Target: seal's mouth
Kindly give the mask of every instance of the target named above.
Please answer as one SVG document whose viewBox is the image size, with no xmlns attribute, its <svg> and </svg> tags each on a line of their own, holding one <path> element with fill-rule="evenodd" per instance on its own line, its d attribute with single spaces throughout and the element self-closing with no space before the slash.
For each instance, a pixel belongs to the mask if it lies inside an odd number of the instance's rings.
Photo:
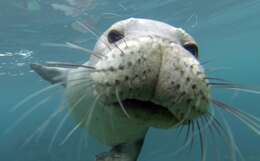
<svg viewBox="0 0 260 161">
<path fill-rule="evenodd" d="M 154 113 L 161 111 L 166 111 L 171 112 L 168 109 L 160 105 L 154 103 L 150 101 L 144 101 L 136 99 L 126 99 L 122 101 L 122 105 L 123 104 L 125 108 L 130 109 L 130 108 L 133 109 L 138 108 L 143 110 L 147 112 Z"/>
<path fill-rule="evenodd" d="M 167 109 L 167 108 L 160 105 L 154 103 L 150 101 L 146 101 L 135 99 L 124 99 L 126 100 L 122 100 L 121 102 L 125 109 L 131 119 L 135 119 L 142 122 L 146 123 L 146 125 L 148 121 L 153 127 L 157 127 L 162 128 L 162 127 L 167 128 L 172 127 L 173 124 L 172 123 L 177 121 L 178 120 L 174 115 L 174 114 Z M 119 102 L 115 103 L 112 105 L 119 107 L 121 106 Z M 163 121 L 163 125 L 162 123 Z"/>
</svg>

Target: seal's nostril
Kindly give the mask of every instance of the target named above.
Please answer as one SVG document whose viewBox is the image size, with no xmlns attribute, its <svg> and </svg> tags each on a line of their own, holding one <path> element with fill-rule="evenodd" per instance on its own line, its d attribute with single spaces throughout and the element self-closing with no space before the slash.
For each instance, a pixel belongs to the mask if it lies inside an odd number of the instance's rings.
<svg viewBox="0 0 260 161">
<path fill-rule="evenodd" d="M 114 43 L 124 38 L 124 34 L 117 30 L 112 30 L 108 33 L 107 38 L 109 42 L 110 43 Z"/>
</svg>

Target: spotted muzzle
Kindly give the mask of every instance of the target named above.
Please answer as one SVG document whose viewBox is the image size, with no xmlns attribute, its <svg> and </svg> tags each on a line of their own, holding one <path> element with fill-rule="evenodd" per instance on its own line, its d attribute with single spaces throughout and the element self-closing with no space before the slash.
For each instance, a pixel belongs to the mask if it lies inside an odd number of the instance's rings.
<svg viewBox="0 0 260 161">
<path fill-rule="evenodd" d="M 117 104 L 122 106 L 133 115 L 135 119 L 144 121 L 151 120 L 157 120 L 161 119 L 167 122 L 167 127 L 175 125 L 179 123 L 184 123 L 197 117 L 208 111 L 210 92 L 204 70 L 197 59 L 188 51 L 178 43 L 158 36 L 144 36 L 139 38 L 124 39 L 114 44 L 104 53 L 102 58 L 95 65 L 96 72 L 91 73 L 91 77 L 95 85 L 95 93 L 100 96 L 101 101 L 106 105 Z M 167 116 L 172 120 L 170 124 L 168 119 L 164 120 Z M 142 107 L 143 115 L 140 115 Z M 162 117 L 157 117 L 158 114 Z"/>
</svg>

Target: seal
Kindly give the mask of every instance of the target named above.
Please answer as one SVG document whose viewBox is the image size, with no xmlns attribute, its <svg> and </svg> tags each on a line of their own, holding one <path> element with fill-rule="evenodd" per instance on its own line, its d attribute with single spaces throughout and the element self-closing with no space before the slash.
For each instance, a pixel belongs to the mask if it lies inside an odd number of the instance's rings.
<svg viewBox="0 0 260 161">
<path fill-rule="evenodd" d="M 227 83 L 212 84 L 208 83 L 210 78 L 206 77 L 205 71 L 198 59 L 199 53 L 197 44 L 191 36 L 181 28 L 177 28 L 165 23 L 153 20 L 137 18 L 130 18 L 115 23 L 102 34 L 97 41 L 96 45 L 88 61 L 81 65 L 65 63 L 32 64 L 31 68 L 43 78 L 53 84 L 58 83 L 62 84 L 65 88 L 65 93 L 69 107 L 68 111 L 74 119 L 78 127 L 84 128 L 101 143 L 107 145 L 112 146 L 110 153 L 102 154 L 97 157 L 97 160 L 104 161 L 136 161 L 141 150 L 146 133 L 150 127 L 163 128 L 167 129 L 192 124 L 199 118 L 205 118 L 209 123 L 210 113 L 210 104 L 213 103 L 218 106 L 227 109 L 232 108 L 218 101 L 211 99 L 211 86 L 216 85 L 231 89 L 239 89 Z M 196 121 L 198 129 L 203 125 Z M 202 148 L 202 155 L 204 155 L 204 149 Z M 201 130 L 198 131 L 202 134 Z"/>
</svg>

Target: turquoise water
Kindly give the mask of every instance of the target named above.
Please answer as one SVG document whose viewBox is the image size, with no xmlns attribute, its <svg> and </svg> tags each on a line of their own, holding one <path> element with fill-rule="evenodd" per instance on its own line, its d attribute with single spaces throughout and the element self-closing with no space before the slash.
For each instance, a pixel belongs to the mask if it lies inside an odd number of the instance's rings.
<svg viewBox="0 0 260 161">
<path fill-rule="evenodd" d="M 49 43 L 59 43 L 72 42 L 91 49 L 95 43 L 96 37 L 76 26 L 74 22 L 79 21 L 89 25 L 99 34 L 116 21 L 130 17 L 138 17 L 155 19 L 183 28 L 193 36 L 198 41 L 202 63 L 208 60 L 211 62 L 205 65 L 205 69 L 223 69 L 212 73 L 211 76 L 227 79 L 237 83 L 254 86 L 260 86 L 260 78 L 259 74 L 260 64 L 260 47 L 259 43 L 260 29 L 260 0 L 225 0 L 213 1 L 199 0 L 195 1 L 181 0 L 151 0 L 147 1 L 129 0 L 114 1 L 110 0 L 105 1 L 99 0 L 77 0 L 73 1 L 56 0 L 0 0 L 0 18 L 1 22 L 0 29 L 0 94 L 1 98 L 0 129 L 0 161 L 89 161 L 94 160 L 95 154 L 107 150 L 108 148 L 98 143 L 91 137 L 86 138 L 85 130 L 79 130 L 63 145 L 58 145 L 69 131 L 75 126 L 72 120 L 68 119 L 57 136 L 51 149 L 50 144 L 58 125 L 65 113 L 58 115 L 41 134 L 37 133 L 34 138 L 30 139 L 45 119 L 62 104 L 62 88 L 55 89 L 34 98 L 14 112 L 9 112 L 17 103 L 30 94 L 48 86 L 47 82 L 43 81 L 29 69 L 29 64 L 35 62 L 58 61 L 81 63 L 87 60 L 88 55 L 80 51 L 61 47 L 52 47 Z M 191 161 L 200 160 L 199 141 L 195 142 L 192 152 L 189 152 L 189 147 L 177 155 L 172 155 L 183 143 L 185 132 L 178 136 L 176 130 L 167 130 L 151 129 L 147 137 L 139 160 L 146 161 Z M 260 161 L 259 151 L 260 137 L 231 115 L 224 114 L 231 128 L 238 147 L 246 161 Z M 236 106 L 242 110 L 260 117 L 260 95 L 249 94 L 218 90 L 213 95 L 218 99 Z M 208 137 L 207 154 L 207 160 L 230 160 L 230 153 L 223 137 Z M 47 102 L 42 104 L 39 109 L 35 110 L 13 129 L 12 126 L 26 111 L 47 98 L 50 94 L 54 94 Z"/>
</svg>

